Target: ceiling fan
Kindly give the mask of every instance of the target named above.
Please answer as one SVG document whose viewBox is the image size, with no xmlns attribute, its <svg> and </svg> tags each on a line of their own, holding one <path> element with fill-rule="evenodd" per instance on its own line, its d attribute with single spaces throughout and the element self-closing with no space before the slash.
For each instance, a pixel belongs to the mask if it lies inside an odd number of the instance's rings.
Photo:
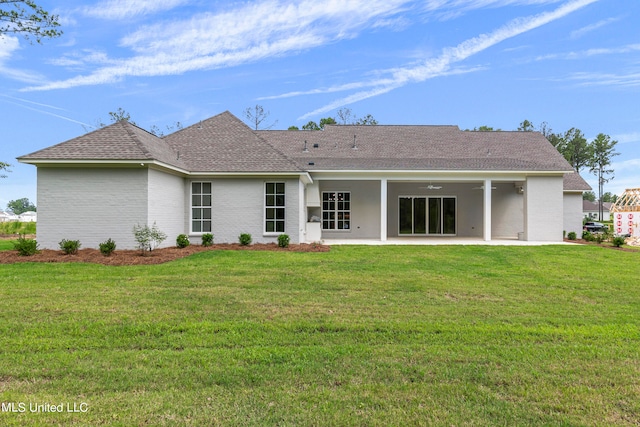
<svg viewBox="0 0 640 427">
<path fill-rule="evenodd" d="M 417 187 L 421 189 L 436 190 L 442 189 L 442 186 L 440 185 L 432 185 L 431 183 L 427 186 Z"/>
<path fill-rule="evenodd" d="M 481 186 L 473 187 L 472 190 L 484 190 L 484 185 Z M 491 190 L 495 190 L 497 188 L 493 186 L 492 185 Z"/>
</svg>

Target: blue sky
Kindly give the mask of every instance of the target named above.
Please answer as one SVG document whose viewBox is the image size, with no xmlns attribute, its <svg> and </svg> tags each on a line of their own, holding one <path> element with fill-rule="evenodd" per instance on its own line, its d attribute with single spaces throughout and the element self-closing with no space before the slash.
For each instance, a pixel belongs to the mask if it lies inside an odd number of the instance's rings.
<svg viewBox="0 0 640 427">
<path fill-rule="evenodd" d="M 603 0 L 390 0 L 294 1 L 114 0 L 52 2 L 38 1 L 46 10 L 59 15 L 64 36 L 33 45 L 18 36 L 0 36 L 0 111 L 3 122 L 0 147 L 0 160 L 14 164 L 8 178 L 0 179 L 0 210 L 11 200 L 24 197 L 36 202 L 36 167 L 16 163 L 14 158 L 81 135 L 102 122 L 109 123 L 109 112 L 122 107 L 140 127 L 164 130 L 178 122 L 186 126 L 227 110 L 242 118 L 244 109 L 260 104 L 270 113 L 268 122 L 277 130 L 334 115 L 339 108 L 350 108 L 357 117 L 371 114 L 382 124 L 453 124 L 465 129 L 484 125 L 514 131 L 525 118 L 538 126 L 544 121 L 556 133 L 579 127 L 590 141 L 603 132 L 619 142 L 614 160 L 615 177 L 604 189 L 620 195 L 626 189 L 640 186 L 640 2 Z M 583 170 L 583 175 L 596 189 L 594 176 Z"/>
</svg>

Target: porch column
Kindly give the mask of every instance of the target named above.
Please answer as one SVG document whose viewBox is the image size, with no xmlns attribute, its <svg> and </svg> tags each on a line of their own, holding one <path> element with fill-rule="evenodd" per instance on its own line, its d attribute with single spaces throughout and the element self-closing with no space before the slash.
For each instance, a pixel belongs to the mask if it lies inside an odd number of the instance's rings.
<svg viewBox="0 0 640 427">
<path fill-rule="evenodd" d="M 492 183 L 490 179 L 485 179 L 484 182 L 483 212 L 483 237 L 485 241 L 490 241 L 492 233 L 491 227 L 492 227 L 491 221 L 492 213 L 491 207 L 492 201 L 491 197 L 492 189 L 491 191 Z"/>
<path fill-rule="evenodd" d="M 380 203 L 380 240 L 383 242 L 387 241 L 387 187 L 388 183 L 386 178 L 382 178 L 380 182 L 380 192 L 381 196 Z"/>
</svg>

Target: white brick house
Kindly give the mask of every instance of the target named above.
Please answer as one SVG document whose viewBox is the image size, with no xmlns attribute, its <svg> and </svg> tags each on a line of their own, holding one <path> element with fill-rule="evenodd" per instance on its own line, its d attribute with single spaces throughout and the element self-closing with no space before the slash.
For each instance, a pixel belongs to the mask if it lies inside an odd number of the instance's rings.
<svg viewBox="0 0 640 427">
<path fill-rule="evenodd" d="M 79 239 L 85 247 L 93 247 L 110 237 L 123 249 L 136 246 L 131 231 L 135 224 L 156 224 L 169 236 L 164 246 L 173 245 L 178 234 L 187 233 L 195 243 L 203 233 L 213 232 L 216 242 L 236 242 L 240 233 L 251 233 L 255 242 L 274 242 L 280 233 L 288 233 L 292 242 L 361 239 L 385 240 L 438 237 L 467 238 L 485 240 L 522 238 L 531 241 L 560 241 L 564 232 L 582 230 L 582 191 L 591 189 L 541 134 L 533 132 L 465 132 L 454 126 L 328 126 L 322 131 L 253 131 L 228 111 L 160 139 L 128 122 L 120 122 L 17 159 L 38 167 L 38 240 L 42 248 L 56 248 L 60 239 Z"/>
</svg>

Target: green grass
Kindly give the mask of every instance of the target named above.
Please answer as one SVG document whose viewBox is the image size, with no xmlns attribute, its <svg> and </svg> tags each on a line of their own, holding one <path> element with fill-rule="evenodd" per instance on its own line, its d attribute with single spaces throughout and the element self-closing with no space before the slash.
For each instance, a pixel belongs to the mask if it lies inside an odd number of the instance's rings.
<svg viewBox="0 0 640 427">
<path fill-rule="evenodd" d="M 328 253 L 221 251 L 202 253 L 166 265 L 115 267 L 81 264 L 21 264 L 0 266 L 0 402 L 26 403 L 26 413 L 0 413 L 1 425 L 344 425 L 637 425 L 640 421 L 640 254 L 586 246 L 502 247 L 481 246 L 363 247 L 335 247 Z M 86 413 L 29 413 L 29 404 L 88 404 Z"/>
<path fill-rule="evenodd" d="M 10 250 L 14 250 L 14 244 L 15 240 L 6 240 L 0 239 L 0 251 Z"/>
</svg>

